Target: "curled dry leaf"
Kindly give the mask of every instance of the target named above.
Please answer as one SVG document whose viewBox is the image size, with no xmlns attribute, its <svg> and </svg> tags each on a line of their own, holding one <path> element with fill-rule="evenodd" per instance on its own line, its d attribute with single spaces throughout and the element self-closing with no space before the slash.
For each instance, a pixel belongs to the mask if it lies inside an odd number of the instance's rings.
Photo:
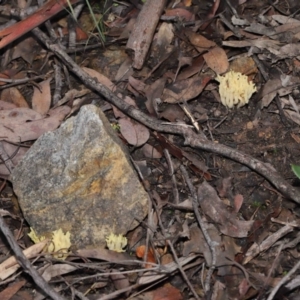
<svg viewBox="0 0 300 300">
<path fill-rule="evenodd" d="M 145 265 L 145 268 L 152 268 L 153 266 L 154 265 L 151 265 L 156 263 L 156 260 L 154 254 L 154 250 L 151 248 L 149 248 L 147 254 L 147 258 L 146 260 L 148 264 Z M 137 257 L 142 259 L 144 257 L 146 249 L 146 246 L 144 245 L 140 245 L 136 250 L 136 255 Z"/>
<path fill-rule="evenodd" d="M 225 52 L 222 48 L 218 47 L 211 48 L 208 52 L 203 55 L 203 57 L 209 68 L 210 67 L 215 73 L 220 74 L 225 73 L 228 69 L 229 68 L 229 64 L 227 56 Z"/>
</svg>

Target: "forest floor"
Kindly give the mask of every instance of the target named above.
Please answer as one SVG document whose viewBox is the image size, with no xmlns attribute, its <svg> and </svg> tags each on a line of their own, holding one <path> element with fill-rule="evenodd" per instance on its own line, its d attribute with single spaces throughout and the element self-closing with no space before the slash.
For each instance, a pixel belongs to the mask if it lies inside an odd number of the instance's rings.
<svg viewBox="0 0 300 300">
<path fill-rule="evenodd" d="M 67 105 L 71 110 L 67 117 L 75 116 L 82 106 L 91 103 L 101 107 L 128 149 L 133 160 L 140 169 L 140 177 L 153 202 L 154 217 L 149 215 L 139 227 L 127 234 L 128 244 L 127 252 L 137 260 L 139 246 L 147 245 L 147 263 L 132 267 L 122 263 L 122 258 L 116 254 L 105 260 L 72 256 L 61 262 L 41 253 L 30 259 L 32 265 L 40 270 L 47 264 L 58 268 L 48 272 L 47 282 L 62 295 L 55 299 L 266 299 L 299 299 L 300 275 L 299 265 L 300 215 L 300 172 L 297 167 L 300 161 L 300 4 L 293 0 L 261 0 L 147 1 L 106 1 L 105 7 L 94 1 L 90 3 L 96 18 L 104 16 L 97 31 L 85 2 L 77 23 L 72 20 L 72 14 L 61 12 L 40 28 L 46 35 L 54 29 L 61 52 L 56 52 L 57 47 L 45 47 L 40 35 L 33 30 L 3 48 L 2 39 L 0 83 L 2 112 L 17 107 L 29 108 L 43 115 L 55 106 Z M 0 127 L 0 135 L 4 142 L 14 141 L 14 145 L 5 156 L 1 145 L 2 166 L 0 184 L 2 214 L 22 249 L 29 248 L 33 244 L 27 236 L 30 227 L 23 218 L 9 175 L 10 168 L 5 157 L 16 166 L 22 159 L 22 155 L 14 157 L 20 147 L 29 147 L 34 143 L 32 136 L 18 144 L 18 136 L 29 135 L 27 127 L 11 135 L 13 139 L 2 138 L 11 124 Z M 0 299 L 43 299 L 43 293 L 51 297 L 47 291 L 42 292 L 25 272 L 2 275 L 6 267 L 0 265 Z M 122 105 L 109 94 L 129 96 L 133 102 L 124 105 L 124 113 L 135 119 L 125 128 L 111 106 L 121 109 Z M 3 262 L 13 254 L 3 234 L 1 238 L 0 255 Z M 97 88 L 76 73 L 73 63 L 99 81 Z M 12 4 L 1 4 L 2 24 L 8 24 L 13 8 Z M 71 30 L 77 31 L 77 39 L 72 45 Z M 137 121 L 148 129 L 141 133 Z M 111 82 L 118 90 L 107 90 Z M 72 90 L 75 96 L 65 96 Z M 81 95 L 79 90 L 90 89 Z M 44 132 L 37 132 L 35 140 Z M 67 271 L 66 266 L 77 267 Z"/>
</svg>

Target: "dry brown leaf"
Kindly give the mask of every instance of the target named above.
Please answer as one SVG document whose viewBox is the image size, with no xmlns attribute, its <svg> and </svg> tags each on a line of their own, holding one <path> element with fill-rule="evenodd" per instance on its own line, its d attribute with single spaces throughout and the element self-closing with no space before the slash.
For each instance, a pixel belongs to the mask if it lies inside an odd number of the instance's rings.
<svg viewBox="0 0 300 300">
<path fill-rule="evenodd" d="M 62 106 L 55 109 L 49 111 L 49 117 L 44 118 L 43 116 L 32 110 L 27 108 L 19 108 L 13 109 L 6 111 L 0 111 L 0 117 L 2 121 L 0 125 L 0 140 L 6 140 L 17 143 L 36 139 L 45 132 L 55 130 L 59 126 L 66 115 L 70 112 L 70 108 L 66 106 Z"/>
<path fill-rule="evenodd" d="M 177 78 L 177 80 L 181 80 L 186 79 L 194 75 L 199 73 L 203 67 L 204 63 L 204 61 L 203 56 L 199 56 L 195 58 L 194 58 L 191 64 L 192 65 L 185 68 L 180 73 Z"/>
<path fill-rule="evenodd" d="M 163 118 L 171 122 L 183 121 L 185 117 L 186 116 L 184 111 L 183 110 L 179 105 L 170 104 L 166 106 L 166 107 L 159 115 L 160 118 Z"/>
<path fill-rule="evenodd" d="M 113 111 L 116 118 L 127 118 L 127 116 L 120 110 L 114 106 L 113 107 Z M 124 99 L 124 100 L 127 104 L 131 105 L 136 108 L 137 108 L 135 101 L 131 98 L 127 96 Z M 117 95 L 120 96 L 122 95 Z"/>
<path fill-rule="evenodd" d="M 149 263 L 145 265 L 145 268 L 152 268 L 156 261 L 153 248 L 150 247 L 148 250 L 147 255 L 146 262 Z M 145 245 L 140 245 L 142 246 L 137 247 L 136 252 L 136 256 L 139 258 L 143 259 L 144 255 L 145 255 L 146 247 Z"/>
<path fill-rule="evenodd" d="M 137 147 L 142 145 L 146 143 L 150 136 L 149 130 L 143 125 L 132 120 L 128 118 L 122 118 L 118 120 L 120 127 L 120 131 L 123 136 L 127 141 L 128 143 Z"/>
<path fill-rule="evenodd" d="M 208 182 L 203 182 L 199 187 L 198 194 L 200 205 L 205 214 L 209 216 L 212 220 L 220 225 L 220 231 L 225 235 L 232 237 L 240 238 L 247 237 L 250 230 L 252 226 L 254 221 L 244 221 L 238 219 L 236 213 L 228 211 L 228 208 L 218 196 L 214 188 L 207 183 Z"/>
<path fill-rule="evenodd" d="M 199 77 L 195 76 L 195 77 L 184 80 L 178 81 L 172 84 L 166 88 L 165 89 L 162 96 L 162 100 L 165 102 L 170 103 L 178 103 L 190 100 L 198 96 L 203 90 L 206 85 L 210 80 L 211 78 L 207 76 L 203 77 Z"/>
<path fill-rule="evenodd" d="M 135 90 L 141 92 L 139 91 L 144 91 L 146 84 L 142 81 L 137 79 L 132 76 L 129 76 L 128 81 L 129 83 Z"/>
<path fill-rule="evenodd" d="M 12 162 L 14 165 L 15 166 L 21 161 L 23 157 L 29 149 L 30 148 L 24 147 L 20 147 L 17 145 L 5 142 L 6 141 L 1 141 L 3 148 L 8 157 L 10 157 Z M 0 174 L 5 175 L 10 175 L 10 172 L 8 168 L 7 170 L 6 164 L 0 164 Z"/>
<path fill-rule="evenodd" d="M 173 9 L 167 9 L 164 16 L 173 17 L 178 17 L 183 20 L 187 22 L 191 22 L 195 20 L 195 15 L 193 13 L 186 9 L 182 8 L 175 8 Z"/>
<path fill-rule="evenodd" d="M 292 110 L 286 109 L 284 109 L 284 113 L 286 117 L 290 119 L 295 123 L 299 125 L 300 125 L 300 117 L 299 113 L 296 112 Z"/>
<path fill-rule="evenodd" d="M 149 284 L 153 282 L 156 282 L 161 279 L 167 277 L 165 276 L 169 276 L 170 272 L 173 272 L 174 270 L 178 269 L 178 265 L 176 262 L 172 262 L 164 266 L 169 272 L 167 273 L 162 273 L 158 274 L 157 271 L 153 272 L 152 271 L 148 271 L 143 274 L 141 278 L 139 278 L 138 283 L 142 285 L 147 284 Z M 188 257 L 180 257 L 178 260 L 180 265 L 183 266 L 187 264 L 195 258 L 195 257 L 196 256 L 192 255 Z"/>
<path fill-rule="evenodd" d="M 234 208 L 236 213 L 238 213 L 242 205 L 244 200 L 243 195 L 239 194 L 238 194 L 234 196 Z"/>
<path fill-rule="evenodd" d="M 47 78 L 49 79 L 43 81 L 39 83 L 39 87 L 38 89 L 35 85 L 34 88 L 32 99 L 32 109 L 37 112 L 44 116 L 45 115 L 46 115 L 50 108 L 51 104 L 51 94 L 50 83 L 52 79 L 53 78 Z"/>
<path fill-rule="evenodd" d="M 168 283 L 163 286 L 151 291 L 145 292 L 139 295 L 139 299 L 148 300 L 180 300 L 184 299 L 180 292 L 180 290 L 172 286 L 172 285 Z"/>
<path fill-rule="evenodd" d="M 29 106 L 25 99 L 17 88 L 13 87 L 6 89 L 4 89 L 1 93 L 1 99 L 6 102 L 9 103 L 15 104 L 16 107 L 20 107 L 29 108 Z"/>
<path fill-rule="evenodd" d="M 211 263 L 211 254 L 210 249 L 200 228 L 197 226 L 192 225 L 190 228 L 190 239 L 184 242 L 183 245 L 183 256 L 187 257 L 188 256 L 192 253 L 198 253 L 204 256 L 206 260 L 207 263 Z M 218 230 L 216 228 L 213 224 L 209 224 L 207 230 L 210 235 L 211 238 L 216 242 L 220 243 L 221 241 L 221 237 Z"/>
<path fill-rule="evenodd" d="M 115 288 L 117 290 L 123 289 L 129 287 L 130 283 L 127 274 L 122 274 L 121 275 L 120 270 L 116 269 L 111 269 L 111 272 L 114 273 L 109 276 L 112 281 Z"/>
<path fill-rule="evenodd" d="M 156 289 L 152 292 L 148 292 L 154 295 L 152 300 L 182 300 L 184 299 L 182 295 L 181 294 L 180 290 L 171 285 L 172 284 L 167 283 L 162 287 Z"/>
<path fill-rule="evenodd" d="M 12 299 L 15 294 L 23 287 L 26 282 L 27 281 L 23 280 L 21 281 L 15 282 L 11 285 L 7 287 L 2 291 L 0 293 L 0 299 L 3 300 L 8 300 Z"/>
<path fill-rule="evenodd" d="M 161 77 L 150 85 L 146 86 L 144 91 L 147 98 L 147 100 L 145 104 L 147 108 L 149 113 L 153 115 L 156 113 L 156 99 L 160 99 L 163 92 L 163 90 L 168 79 Z"/>
<path fill-rule="evenodd" d="M 18 43 L 17 44 L 14 48 L 12 59 L 15 59 L 20 57 L 24 59 L 25 61 L 31 65 L 33 61 L 39 50 L 39 45 L 38 45 L 36 40 L 32 37 L 27 37 L 29 38 L 24 39 Z"/>
<path fill-rule="evenodd" d="M 10 276 L 17 271 L 20 266 L 17 262 L 15 256 L 11 256 L 11 257 L 7 259 L 0 264 L 0 280 L 4 280 Z M 48 240 L 45 240 L 28 248 L 23 251 L 23 253 L 27 258 L 31 258 L 34 257 L 42 251 L 45 246 L 48 242 Z"/>
<path fill-rule="evenodd" d="M 162 153 L 156 149 L 156 148 L 151 145 L 147 143 L 146 144 L 145 143 L 141 149 L 142 150 L 144 155 L 146 156 L 144 157 L 151 158 L 156 158 L 158 159 L 162 157 Z"/>
<path fill-rule="evenodd" d="M 2 81 L 1 82 L 1 78 L 6 79 L 10 79 L 10 76 L 4 72 L 2 73 L 0 73 L 0 86 L 7 84 L 6 82 Z"/>
<path fill-rule="evenodd" d="M 159 27 L 158 31 L 155 35 L 151 46 L 151 65 L 153 66 L 159 64 L 167 58 L 174 50 L 174 44 L 172 44 L 172 42 L 174 38 L 174 28 L 173 24 L 165 22 L 163 22 Z"/>
<path fill-rule="evenodd" d="M 255 63 L 252 57 L 244 56 L 246 57 L 240 57 L 234 60 L 230 63 L 230 70 L 241 73 L 248 76 L 249 75 L 256 74 L 258 71 Z"/>
<path fill-rule="evenodd" d="M 194 32 L 190 31 L 186 31 L 185 33 L 187 36 L 192 45 L 194 45 L 200 53 L 209 49 L 216 46 L 216 43 L 212 41 L 209 40 L 203 36 Z"/>
<path fill-rule="evenodd" d="M 125 263 L 123 262 L 127 260 L 128 264 L 137 264 L 135 261 L 134 257 L 133 257 L 127 253 L 121 253 L 101 248 L 97 248 L 93 249 L 81 249 L 76 251 L 76 253 L 82 257 L 92 258 L 97 259 L 108 261 L 112 263 Z"/>
<path fill-rule="evenodd" d="M 100 83 L 104 85 L 112 91 L 115 87 L 115 86 L 107 77 L 100 73 L 94 70 L 89 68 L 83 67 L 82 69 L 89 75 L 92 77 L 97 79 L 99 83 Z"/>
<path fill-rule="evenodd" d="M 276 95 L 279 88 L 280 89 L 282 87 L 280 79 L 271 79 L 266 82 L 263 87 L 260 96 L 261 94 L 262 99 L 261 108 L 268 107 Z"/>
<path fill-rule="evenodd" d="M 38 120 L 42 118 L 41 114 L 40 114 L 29 108 L 23 108 L 19 107 L 21 108 L 15 108 L 7 110 L 1 110 L 0 113 L 1 121 L 1 125 L 6 125 L 4 126 L 8 127 L 13 123 L 23 123 Z"/>
<path fill-rule="evenodd" d="M 215 73 L 220 74 L 224 73 L 228 70 L 229 66 L 228 58 L 227 57 L 226 53 L 222 48 L 218 47 L 211 48 L 208 52 L 203 55 L 203 57 L 207 64 Z"/>
<path fill-rule="evenodd" d="M 62 275 L 67 274 L 76 270 L 77 270 L 77 267 L 66 264 L 56 264 L 54 265 L 50 265 L 43 271 L 42 276 L 42 277 L 48 282 L 54 277 Z"/>
</svg>

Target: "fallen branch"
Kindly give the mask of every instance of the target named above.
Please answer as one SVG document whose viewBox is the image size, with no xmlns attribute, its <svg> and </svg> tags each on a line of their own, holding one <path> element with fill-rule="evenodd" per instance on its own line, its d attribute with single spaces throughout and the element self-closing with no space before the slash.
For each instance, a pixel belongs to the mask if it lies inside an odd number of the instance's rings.
<svg viewBox="0 0 300 300">
<path fill-rule="evenodd" d="M 59 1 L 55 0 L 51 0 L 46 3 L 34 13 L 23 20 L 8 27 L 0 31 L 0 49 L 1 49 L 33 29 L 34 28 L 42 24 L 61 11 L 67 6 L 78 2 L 81 0 L 63 0 Z"/>
<path fill-rule="evenodd" d="M 157 131 L 180 135 L 184 137 L 185 141 L 185 145 L 191 146 L 199 149 L 216 153 L 236 161 L 247 166 L 261 175 L 266 179 L 284 195 L 288 198 L 300 204 L 300 193 L 292 186 L 287 182 L 274 170 L 266 164 L 251 156 L 221 144 L 217 144 L 202 137 L 191 129 L 177 124 L 161 122 L 145 114 L 139 110 L 128 104 L 112 92 L 105 86 L 97 81 L 82 70 L 67 54 L 59 45 L 51 43 L 50 39 L 39 29 L 35 28 L 33 32 L 47 48 L 60 58 L 66 65 L 85 85 L 87 87 L 97 92 L 106 98 L 107 101 L 118 108 L 129 116 L 150 128 Z"/>
</svg>

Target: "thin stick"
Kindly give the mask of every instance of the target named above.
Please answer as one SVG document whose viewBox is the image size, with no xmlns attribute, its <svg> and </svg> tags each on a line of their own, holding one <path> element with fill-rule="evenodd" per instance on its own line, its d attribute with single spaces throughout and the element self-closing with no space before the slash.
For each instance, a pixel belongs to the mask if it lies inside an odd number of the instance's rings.
<svg viewBox="0 0 300 300">
<path fill-rule="evenodd" d="M 59 45 L 52 44 L 48 37 L 43 32 L 36 27 L 33 32 L 46 46 L 50 50 L 54 52 L 79 79 L 83 81 L 85 85 L 105 97 L 108 102 L 114 105 L 129 116 L 152 129 L 162 132 L 168 132 L 174 134 L 179 134 L 185 138 L 185 145 L 189 145 L 206 151 L 210 151 L 225 156 L 245 165 L 254 170 L 263 176 L 269 181 L 282 193 L 292 200 L 300 204 L 300 193 L 292 186 L 288 183 L 273 169 L 264 163 L 250 156 L 224 145 L 217 144 L 201 137 L 194 132 L 190 128 L 185 128 L 179 125 L 175 125 L 163 124 L 162 122 L 147 115 L 127 103 L 113 93 L 113 92 L 83 71 L 66 53 Z"/>
<path fill-rule="evenodd" d="M 179 205 L 179 196 L 177 184 L 176 178 L 175 176 L 173 163 L 169 152 L 167 149 L 165 149 L 163 150 L 169 169 L 169 175 L 171 176 L 173 188 L 172 187 L 173 193 L 173 198 L 174 196 L 173 203 L 175 203 L 177 205 Z M 176 209 L 175 216 L 177 221 L 180 225 L 182 223 L 180 219 L 180 212 L 177 210 Z"/>
<path fill-rule="evenodd" d="M 202 201 L 197 196 L 197 194 L 194 187 L 184 166 L 182 165 L 181 164 L 180 169 L 181 170 L 192 195 L 192 201 L 195 215 L 206 241 L 211 251 L 212 256 L 212 260 L 211 265 L 208 271 L 205 282 L 204 289 L 207 292 L 205 293 L 209 292 L 210 288 L 210 283 L 211 277 L 216 267 L 216 247 L 218 244 L 210 238 L 204 222 L 199 212 L 198 205 L 198 201 Z"/>
<path fill-rule="evenodd" d="M 290 280 L 292 275 L 299 269 L 300 265 L 300 261 L 298 261 L 298 263 L 283 277 L 277 285 L 272 291 L 267 299 L 268 300 L 272 300 L 281 286 L 283 286 L 286 282 Z"/>
<path fill-rule="evenodd" d="M 158 216 L 158 220 L 161 230 L 162 233 L 166 240 L 166 241 L 170 248 L 175 261 L 180 272 L 185 281 L 193 295 L 197 300 L 201 300 L 200 299 L 198 295 L 193 287 L 181 265 L 175 250 L 172 243 L 168 238 L 167 240 L 167 235 L 164 227 L 161 220 L 160 215 L 159 217 L 157 206 L 154 204 L 153 204 L 157 212 Z"/>
</svg>

